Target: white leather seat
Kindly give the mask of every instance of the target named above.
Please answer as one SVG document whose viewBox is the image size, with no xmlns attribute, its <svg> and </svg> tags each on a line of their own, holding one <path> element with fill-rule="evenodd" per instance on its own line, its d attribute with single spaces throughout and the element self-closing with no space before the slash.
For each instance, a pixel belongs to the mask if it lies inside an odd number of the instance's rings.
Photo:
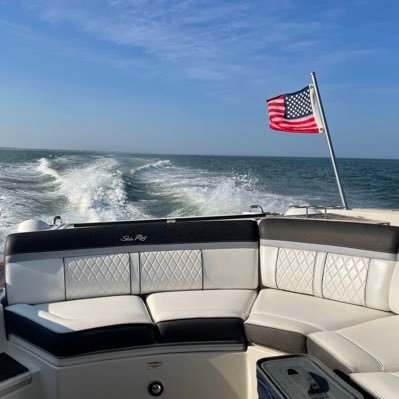
<svg viewBox="0 0 399 399">
<path fill-rule="evenodd" d="M 245 323 L 245 329 L 249 341 L 284 351 L 296 353 L 306 353 L 306 338 L 309 334 L 319 331 L 331 331 L 390 315 L 390 313 L 368 308 L 297 293 L 273 289 L 263 289 L 259 294 L 248 318 Z"/>
<path fill-rule="evenodd" d="M 163 341 L 172 342 L 217 341 L 245 341 L 245 336 L 242 322 L 247 318 L 256 295 L 254 290 L 199 290 L 197 291 L 186 291 L 155 293 L 148 296 L 147 305 L 152 316 L 159 329 Z"/>
<path fill-rule="evenodd" d="M 16 304 L 6 307 L 5 313 L 7 328 L 15 334 L 57 355 L 69 355 L 118 347 L 141 345 L 149 344 L 154 342 L 154 325 L 142 299 L 136 296 L 124 296 L 102 297 L 33 305 L 21 304 Z"/>
<path fill-rule="evenodd" d="M 371 394 L 376 398 L 381 399 L 397 399 L 399 395 L 399 372 L 377 372 L 373 373 L 362 373 L 352 374 L 351 377 L 353 381 L 366 391 Z"/>
<path fill-rule="evenodd" d="M 399 315 L 395 315 L 371 321 L 335 331 L 325 332 L 318 332 L 310 335 L 307 342 L 309 354 L 316 356 L 331 368 L 346 373 L 360 373 L 367 372 L 394 371 L 399 370 L 399 347 L 398 343 Z"/>
</svg>

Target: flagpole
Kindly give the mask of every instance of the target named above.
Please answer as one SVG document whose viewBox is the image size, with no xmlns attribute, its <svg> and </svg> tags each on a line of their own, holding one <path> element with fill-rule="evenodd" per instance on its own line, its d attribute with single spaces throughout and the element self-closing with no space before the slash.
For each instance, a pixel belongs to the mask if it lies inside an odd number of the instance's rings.
<svg viewBox="0 0 399 399">
<path fill-rule="evenodd" d="M 332 163 L 341 200 L 344 209 L 348 209 L 348 208 L 344 192 L 342 186 L 339 171 L 336 162 L 335 154 L 328 127 L 327 121 L 326 119 L 324 110 L 319 91 L 317 82 L 316 73 L 312 71 L 311 76 L 312 81 L 315 91 L 315 93 L 318 104 L 320 110 L 321 118 L 324 128 L 324 132 L 326 136 L 330 154 L 330 156 Z"/>
</svg>

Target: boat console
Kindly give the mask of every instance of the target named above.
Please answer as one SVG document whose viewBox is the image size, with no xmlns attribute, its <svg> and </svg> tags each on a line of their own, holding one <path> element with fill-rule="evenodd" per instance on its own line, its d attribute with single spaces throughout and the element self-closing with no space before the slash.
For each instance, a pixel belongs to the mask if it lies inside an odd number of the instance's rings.
<svg viewBox="0 0 399 399">
<path fill-rule="evenodd" d="M 149 398 L 155 396 L 170 398 L 257 398 L 256 364 L 259 359 L 290 354 L 310 354 L 366 397 L 393 399 L 399 390 L 399 350 L 397 344 L 399 329 L 399 227 L 355 222 L 284 217 L 265 217 L 258 221 L 247 218 L 208 220 L 190 220 L 131 222 L 82 225 L 72 228 L 14 233 L 8 237 L 5 250 L 6 264 L 6 294 L 2 302 L 5 331 L 1 341 L 2 350 L 29 371 L 31 377 L 14 389 L 3 389 L 0 381 L 0 398 Z"/>
</svg>

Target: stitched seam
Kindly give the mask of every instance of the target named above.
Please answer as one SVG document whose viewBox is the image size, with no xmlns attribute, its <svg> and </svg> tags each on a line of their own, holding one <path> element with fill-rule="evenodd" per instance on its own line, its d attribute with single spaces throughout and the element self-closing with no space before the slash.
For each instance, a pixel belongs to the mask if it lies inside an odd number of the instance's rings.
<svg viewBox="0 0 399 399">
<path fill-rule="evenodd" d="M 369 258 L 368 263 L 367 273 L 366 278 L 365 290 L 364 295 L 364 301 L 366 308 L 367 306 L 367 295 L 369 279 L 370 272 L 371 266 L 371 258 Z"/>
<path fill-rule="evenodd" d="M 326 298 L 324 296 L 324 283 L 325 269 L 327 261 L 327 258 L 329 254 L 330 253 L 326 253 L 326 255 L 324 259 L 324 262 L 322 272 L 321 290 L 322 298 Z"/>
<path fill-rule="evenodd" d="M 132 292 L 132 275 L 133 277 L 132 270 L 132 256 L 133 254 L 128 253 L 129 261 L 129 273 L 130 273 L 129 275 L 130 279 L 129 277 L 130 285 L 130 294 L 134 294 Z"/>
<path fill-rule="evenodd" d="M 352 341 L 348 338 L 338 331 L 336 331 L 337 334 L 356 347 L 368 355 L 373 359 L 380 365 L 382 369 L 381 371 L 385 371 L 385 368 L 382 362 L 377 358 L 369 352 L 361 347 L 361 346 Z"/>
<path fill-rule="evenodd" d="M 138 252 L 138 271 L 139 287 L 139 294 L 142 294 L 141 273 L 141 252 Z"/>
<path fill-rule="evenodd" d="M 315 254 L 315 259 L 313 267 L 312 280 L 312 295 L 315 296 L 315 275 L 317 267 L 317 261 L 319 252 L 317 250 Z"/>
<path fill-rule="evenodd" d="M 202 288 L 200 289 L 204 290 L 204 270 L 203 257 L 203 253 L 202 249 L 200 249 L 201 265 L 201 270 L 202 284 Z"/>
<path fill-rule="evenodd" d="M 64 293 L 65 301 L 67 300 L 66 293 L 67 288 L 66 285 L 66 277 L 65 262 L 65 258 L 62 258 L 63 269 L 64 285 Z"/>
<path fill-rule="evenodd" d="M 280 289 L 278 285 L 277 278 L 277 271 L 278 261 L 280 254 L 280 248 L 278 248 L 277 254 L 275 262 L 275 282 L 277 289 Z"/>
<path fill-rule="evenodd" d="M 358 371 L 356 367 L 353 367 L 346 362 L 341 356 L 336 354 L 337 353 L 332 353 L 328 350 L 326 346 L 321 343 L 318 339 L 313 337 L 314 336 L 311 336 L 307 338 L 313 341 L 320 347 L 330 356 L 335 359 L 339 362 L 343 364 L 347 369 L 352 371 L 356 373 Z"/>
<path fill-rule="evenodd" d="M 296 319 L 291 317 L 286 317 L 269 313 L 268 314 L 262 313 L 252 312 L 251 315 L 255 315 L 255 314 L 263 316 L 268 316 L 277 317 L 286 320 L 291 320 L 306 325 L 316 328 L 319 330 L 324 330 L 324 328 L 311 323 L 305 322 L 301 320 Z"/>
<path fill-rule="evenodd" d="M 264 287 L 263 282 L 262 264 L 261 259 L 261 248 L 259 245 L 257 252 L 257 286 L 255 289 L 259 292 Z"/>
</svg>

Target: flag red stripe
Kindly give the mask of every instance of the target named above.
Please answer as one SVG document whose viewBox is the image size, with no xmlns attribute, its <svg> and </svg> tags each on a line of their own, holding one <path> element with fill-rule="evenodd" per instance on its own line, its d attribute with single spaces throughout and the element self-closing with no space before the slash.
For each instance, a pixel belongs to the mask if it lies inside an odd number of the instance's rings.
<svg viewBox="0 0 399 399">
<path fill-rule="evenodd" d="M 284 113 L 285 111 L 285 107 L 283 106 L 270 106 L 269 109 L 269 111 L 273 111 L 282 112 Z"/>
<path fill-rule="evenodd" d="M 311 122 L 316 123 L 315 118 L 311 115 L 305 118 L 290 120 L 292 119 L 287 119 L 280 115 L 271 115 L 270 118 L 271 121 L 277 122 L 281 121 L 283 123 L 295 124 L 299 125 L 311 123 Z"/>
<path fill-rule="evenodd" d="M 282 131 L 286 132 L 295 133 L 320 133 L 318 128 L 311 128 L 301 129 L 297 128 L 281 127 L 281 126 L 270 123 L 270 127 L 274 130 Z"/>
<path fill-rule="evenodd" d="M 284 125 L 276 124 L 271 123 L 270 125 L 274 127 L 277 127 L 282 130 L 285 129 L 286 129 L 289 131 L 303 131 L 312 130 L 310 131 L 317 130 L 318 132 L 318 128 L 315 126 L 309 126 L 305 128 L 301 128 L 288 126 Z"/>
<path fill-rule="evenodd" d="M 284 95 L 281 95 L 274 97 L 267 100 L 266 99 L 267 103 L 272 102 L 278 100 L 282 100 L 280 99 L 284 100 Z"/>
<path fill-rule="evenodd" d="M 286 125 L 293 126 L 303 127 L 310 126 L 317 126 L 317 124 L 314 118 L 310 120 L 303 122 L 294 122 L 288 121 L 284 119 L 278 118 L 270 118 L 270 121 L 276 124 Z"/>
</svg>

